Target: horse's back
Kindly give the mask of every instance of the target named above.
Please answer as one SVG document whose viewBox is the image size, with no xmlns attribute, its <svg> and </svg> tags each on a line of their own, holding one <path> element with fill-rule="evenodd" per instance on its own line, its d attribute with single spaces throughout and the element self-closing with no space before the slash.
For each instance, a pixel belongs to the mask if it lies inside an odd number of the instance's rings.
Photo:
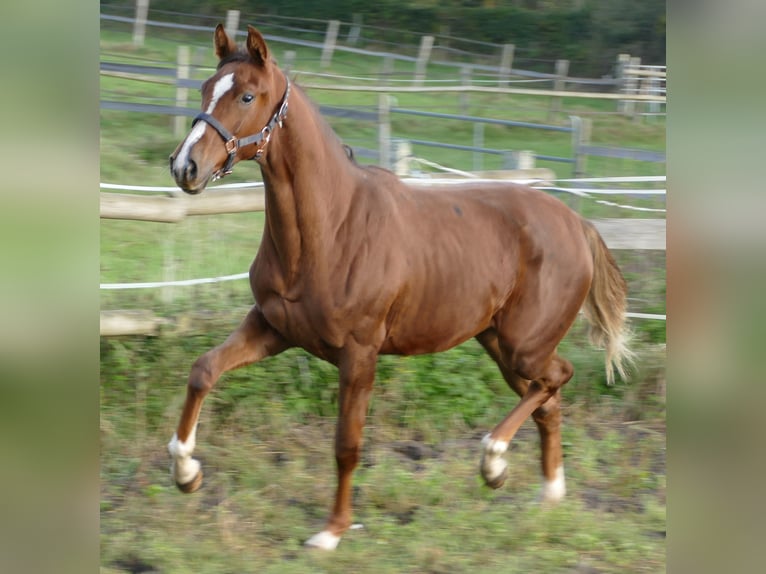
<svg viewBox="0 0 766 574">
<path fill-rule="evenodd" d="M 438 351 L 454 346 L 490 327 L 498 313 L 516 296 L 532 285 L 531 272 L 557 276 L 556 265 L 574 268 L 584 260 L 585 243 L 579 216 L 560 201 L 540 191 L 523 186 L 502 183 L 486 185 L 462 184 L 423 189 L 407 186 L 381 172 L 380 178 L 388 184 L 375 191 L 390 211 L 386 226 L 376 229 L 378 249 L 393 271 L 387 278 L 396 293 L 386 318 L 387 336 L 383 351 L 408 354 Z M 578 280 L 585 281 L 588 270 Z"/>
</svg>

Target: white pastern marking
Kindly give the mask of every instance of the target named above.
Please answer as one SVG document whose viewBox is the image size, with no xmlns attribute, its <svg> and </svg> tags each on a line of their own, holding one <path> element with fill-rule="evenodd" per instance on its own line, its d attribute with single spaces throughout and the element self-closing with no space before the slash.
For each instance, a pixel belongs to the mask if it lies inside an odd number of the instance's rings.
<svg viewBox="0 0 766 574">
<path fill-rule="evenodd" d="M 171 455 L 175 458 L 187 458 L 192 454 L 196 445 L 196 426 L 195 424 L 186 442 L 180 441 L 175 432 L 168 445 L 168 449 Z"/>
<path fill-rule="evenodd" d="M 501 441 L 492 439 L 490 434 L 486 434 L 482 439 L 481 443 L 484 447 L 485 453 L 492 455 L 500 455 L 507 451 L 508 447 L 508 443 L 505 441 Z"/>
<path fill-rule="evenodd" d="M 323 530 L 306 541 L 305 545 L 326 550 L 332 550 L 336 549 L 341 538 L 326 530 Z"/>
<path fill-rule="evenodd" d="M 556 470 L 554 479 L 544 482 L 541 494 L 542 501 L 549 502 L 557 502 L 563 499 L 566 493 L 565 476 L 563 466 L 559 466 Z"/>
<path fill-rule="evenodd" d="M 199 141 L 204 134 L 207 126 L 207 122 L 199 121 L 194 127 L 187 137 L 176 159 L 176 165 L 186 165 L 191 148 Z M 233 72 L 221 77 L 216 83 L 213 89 L 213 95 L 205 113 L 212 114 L 220 98 L 232 88 L 234 84 L 234 76 Z"/>
<path fill-rule="evenodd" d="M 173 459 L 171 466 L 171 476 L 178 484 L 186 484 L 192 481 L 196 477 L 200 470 L 200 462 L 190 457 L 194 450 L 196 441 L 196 424 L 186 442 L 180 441 L 175 433 L 168 445 L 168 450 Z"/>
<path fill-rule="evenodd" d="M 507 462 L 502 458 L 502 454 L 506 452 L 509 444 L 505 441 L 493 440 L 489 433 L 482 439 L 483 451 L 481 464 L 483 476 L 489 481 L 493 481 L 502 475 L 507 467 Z"/>
</svg>

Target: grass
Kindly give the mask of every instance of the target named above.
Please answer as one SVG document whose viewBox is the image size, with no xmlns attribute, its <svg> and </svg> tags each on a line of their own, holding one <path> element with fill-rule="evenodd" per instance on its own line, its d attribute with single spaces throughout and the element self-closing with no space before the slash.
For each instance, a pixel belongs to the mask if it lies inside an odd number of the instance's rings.
<svg viewBox="0 0 766 574">
<path fill-rule="evenodd" d="M 379 368 L 377 387 L 367 425 L 364 458 L 355 480 L 355 520 L 365 528 L 349 532 L 332 558 L 302 551 L 301 542 L 321 528 L 334 486 L 332 443 L 335 402 L 334 369 L 296 350 L 224 377 L 206 403 L 198 437 L 198 452 L 206 471 L 206 485 L 195 495 L 183 496 L 168 482 L 165 444 L 173 431 L 182 398 L 184 374 L 197 351 L 224 335 L 224 331 L 180 340 L 102 340 L 102 565 L 109 571 L 135 570 L 140 562 L 160 572 L 196 572 L 488 572 L 501 566 L 504 572 L 654 572 L 661 571 L 664 558 L 664 434 L 662 392 L 662 356 L 643 350 L 642 365 L 654 369 L 629 385 L 620 383 L 607 391 L 587 367 L 579 370 L 565 392 L 564 446 L 570 496 L 557 508 L 544 511 L 534 500 L 539 488 L 538 438 L 533 424 L 525 423 L 510 449 L 510 478 L 504 488 L 494 492 L 482 486 L 478 475 L 479 439 L 515 402 L 487 358 L 474 343 L 437 356 L 411 359 L 384 357 Z M 578 349 L 579 332 L 564 343 L 562 352 L 582 366 L 584 359 Z"/>
<path fill-rule="evenodd" d="M 569 495 L 559 507 L 545 510 L 534 502 L 540 486 L 538 432 L 531 421 L 523 425 L 508 454 L 511 475 L 505 487 L 493 492 L 480 484 L 478 442 L 517 402 L 488 357 L 474 341 L 439 355 L 409 358 L 381 357 L 368 421 L 363 461 L 355 477 L 355 521 L 365 526 L 349 532 L 334 555 L 304 551 L 300 544 L 322 527 L 334 488 L 333 440 L 338 378 L 333 367 L 297 349 L 224 376 L 204 404 L 196 453 L 203 462 L 206 483 L 197 495 L 183 496 L 170 484 L 166 446 L 179 417 L 188 370 L 198 355 L 223 340 L 237 322 L 227 311 L 252 304 L 246 281 L 172 290 L 102 291 L 102 309 L 148 309 L 166 316 L 196 308 L 221 317 L 206 332 L 187 336 L 101 338 L 101 572 L 359 572 L 455 573 L 510 572 L 662 572 L 665 558 L 664 365 L 664 322 L 635 322 L 638 365 L 629 382 L 606 386 L 602 352 L 588 346 L 580 321 L 559 348 L 576 366 L 575 378 L 564 388 L 564 445 Z M 177 224 L 101 220 L 101 279 L 102 283 L 196 278 L 246 271 L 258 246 L 264 214 L 253 213 L 191 218 Z M 101 111 L 101 181 L 145 185 L 172 185 L 165 163 L 176 142 L 169 117 Z M 593 143 L 664 150 L 664 122 L 637 123 L 605 113 L 613 103 L 564 99 L 564 111 L 594 117 Z M 173 63 L 179 42 L 189 43 L 201 64 L 212 65 L 209 36 L 150 36 L 144 49 L 133 50 L 127 31 L 105 23 L 102 38 L 103 59 Z M 615 252 L 630 286 L 632 311 L 665 312 L 665 252 Z M 537 98 L 472 94 L 468 113 L 527 121 L 547 121 L 548 103 Z M 567 155 L 568 136 L 486 126 L 486 146 Z M 444 141 L 472 141 L 472 126 L 394 118 L 394 134 Z M 104 98 L 174 98 L 173 87 L 101 77 Z M 462 102 L 457 95 L 399 94 L 398 106 L 457 113 Z M 664 166 L 592 160 L 588 164 L 598 175 L 651 174 Z M 318 102 L 336 105 L 375 105 L 378 96 L 316 90 L 309 94 Z M 350 75 L 375 73 L 380 64 L 337 53 L 330 71 Z M 422 156 L 456 168 L 471 169 L 470 154 L 430 149 Z M 348 122 L 331 122 L 346 140 L 374 141 L 374 133 Z M 625 216 L 611 208 L 582 203 L 579 208 L 587 216 Z M 318 53 L 299 49 L 295 67 L 318 68 Z M 256 166 L 241 166 L 226 182 L 255 180 Z M 396 62 L 397 73 L 412 73 L 404 63 Z M 279 56 L 288 47 L 272 46 Z"/>
</svg>

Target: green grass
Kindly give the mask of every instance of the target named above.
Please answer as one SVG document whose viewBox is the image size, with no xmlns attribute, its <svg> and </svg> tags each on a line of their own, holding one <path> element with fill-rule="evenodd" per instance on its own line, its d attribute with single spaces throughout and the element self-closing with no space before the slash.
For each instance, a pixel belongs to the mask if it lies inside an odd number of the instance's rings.
<svg viewBox="0 0 766 574">
<path fill-rule="evenodd" d="M 302 550 L 301 543 L 322 526 L 334 487 L 332 443 L 336 393 L 333 368 L 296 350 L 224 376 L 205 404 L 196 450 L 205 467 L 206 483 L 201 491 L 188 497 L 176 492 L 168 479 L 165 446 L 174 429 L 183 396 L 185 374 L 195 354 L 226 334 L 223 330 L 180 340 L 102 340 L 102 565 L 118 570 L 138 561 L 163 572 L 199 571 L 204 572 L 488 572 L 501 566 L 504 572 L 564 572 L 587 566 L 599 572 L 659 572 L 664 561 L 664 519 L 665 497 L 662 356 L 646 348 L 640 353 L 644 370 L 634 382 L 605 389 L 594 351 L 580 349 L 581 334 L 574 332 L 561 350 L 580 366 L 593 355 L 565 389 L 563 441 L 570 497 L 551 511 L 542 509 L 534 501 L 539 488 L 539 449 L 535 425 L 525 422 L 509 454 L 510 478 L 498 492 L 484 488 L 478 476 L 479 439 L 515 402 L 487 357 L 473 342 L 438 356 L 409 359 L 384 357 L 378 369 L 378 382 L 367 424 L 364 457 L 355 481 L 355 520 L 365 528 L 349 532 L 332 558 Z M 419 461 L 402 454 L 401 443 L 421 446 Z"/>
<path fill-rule="evenodd" d="M 486 354 L 472 341 L 440 355 L 409 358 L 381 357 L 370 408 L 363 459 L 355 479 L 355 520 L 365 527 L 348 533 L 335 554 L 303 551 L 301 543 L 321 528 L 334 490 L 335 475 L 332 448 L 337 400 L 337 374 L 333 367 L 297 349 L 224 376 L 204 404 L 196 452 L 205 467 L 204 489 L 191 496 L 180 495 L 170 483 L 166 445 L 178 420 L 190 366 L 199 354 L 222 341 L 239 320 L 229 312 L 253 303 L 246 281 L 171 290 L 102 291 L 101 309 L 148 309 L 166 317 L 194 309 L 219 317 L 206 332 L 183 336 L 101 338 L 101 572 L 356 572 L 360 573 L 603 572 L 663 572 L 665 555 L 664 370 L 664 322 L 635 321 L 638 362 L 630 381 L 606 386 L 602 352 L 589 346 L 579 320 L 559 350 L 575 364 L 575 378 L 564 388 L 564 445 L 569 495 L 563 504 L 545 511 L 534 500 L 540 485 L 538 436 L 533 422 L 524 423 L 509 452 L 510 479 L 498 492 L 482 486 L 478 471 L 479 441 L 517 402 Z M 246 271 L 258 247 L 264 214 L 252 213 L 190 218 L 178 224 L 101 220 L 101 281 L 107 283 L 207 277 Z M 177 144 L 170 117 L 101 111 L 101 180 L 113 183 L 171 186 L 166 157 Z M 561 124 L 570 112 L 594 117 L 593 143 L 664 150 L 664 121 L 639 123 L 605 113 L 615 104 L 594 100 L 565 100 Z M 102 38 L 103 60 L 174 62 L 179 42 L 191 44 L 200 64 L 213 65 L 209 35 L 149 37 L 145 48 L 133 50 L 128 31 L 105 23 Z M 665 252 L 615 252 L 630 286 L 632 311 L 665 312 Z M 468 114 L 547 123 L 548 102 L 541 98 L 472 94 L 468 100 Z M 485 146 L 568 156 L 568 135 L 486 126 Z M 434 140 L 472 142 L 472 126 L 394 116 L 394 134 Z M 104 98 L 174 98 L 173 86 L 101 77 Z M 398 106 L 458 113 L 461 101 L 458 95 L 398 94 Z M 590 159 L 588 166 L 597 175 L 661 174 L 664 166 Z M 335 105 L 376 105 L 377 95 L 315 90 L 309 93 L 318 102 Z M 381 63 L 337 53 L 331 72 L 350 75 L 376 73 Z M 376 148 L 374 130 L 349 122 L 331 120 L 341 137 L 355 144 Z M 471 154 L 418 147 L 418 155 L 457 168 L 472 169 Z M 295 69 L 318 69 L 318 53 L 299 49 Z M 260 177 L 255 165 L 242 165 L 226 181 L 251 181 Z M 577 207 L 588 216 L 626 216 L 612 209 L 585 203 Z M 402 454 L 401 444 L 414 444 L 424 456 L 417 461 Z M 411 67 L 397 61 L 396 72 L 411 73 Z M 288 46 L 272 46 L 279 59 Z"/>
</svg>

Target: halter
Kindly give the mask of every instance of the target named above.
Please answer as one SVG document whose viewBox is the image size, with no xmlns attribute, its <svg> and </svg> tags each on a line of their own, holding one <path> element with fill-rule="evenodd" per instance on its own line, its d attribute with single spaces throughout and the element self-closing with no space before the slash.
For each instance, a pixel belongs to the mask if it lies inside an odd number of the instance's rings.
<svg viewBox="0 0 766 574">
<path fill-rule="evenodd" d="M 202 112 L 196 116 L 192 123 L 192 127 L 199 121 L 204 121 L 215 129 L 223 140 L 228 157 L 223 167 L 213 174 L 213 179 L 217 180 L 231 173 L 234 160 L 239 148 L 252 144 L 259 144 L 255 154 L 252 159 L 257 160 L 261 158 L 270 139 L 272 133 L 276 126 L 282 127 L 288 111 L 288 101 L 291 85 L 289 79 L 286 75 L 286 89 L 279 108 L 266 125 L 259 133 L 242 138 L 238 138 L 229 132 L 218 120 L 208 113 Z"/>
</svg>

